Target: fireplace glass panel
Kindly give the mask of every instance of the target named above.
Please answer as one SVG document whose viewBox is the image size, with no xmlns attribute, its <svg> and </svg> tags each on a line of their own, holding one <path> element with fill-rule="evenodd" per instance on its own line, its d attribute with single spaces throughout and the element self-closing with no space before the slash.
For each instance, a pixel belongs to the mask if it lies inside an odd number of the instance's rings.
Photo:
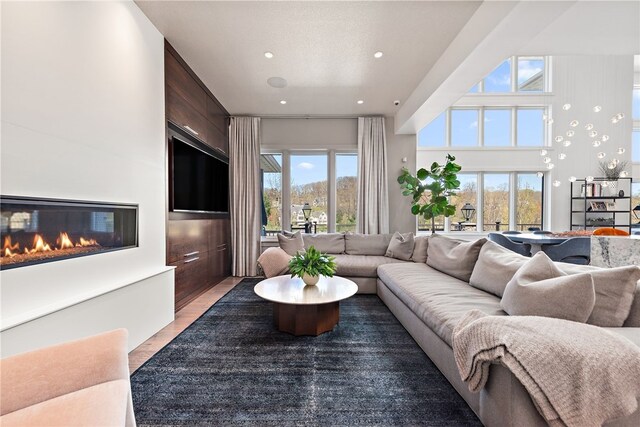
<svg viewBox="0 0 640 427">
<path fill-rule="evenodd" d="M 0 269 L 8 269 L 69 258 L 96 254 L 138 246 L 137 214 L 138 206 L 121 204 L 13 197 L 2 196 L 0 203 L 0 229 L 2 245 L 2 253 L 0 257 Z"/>
</svg>

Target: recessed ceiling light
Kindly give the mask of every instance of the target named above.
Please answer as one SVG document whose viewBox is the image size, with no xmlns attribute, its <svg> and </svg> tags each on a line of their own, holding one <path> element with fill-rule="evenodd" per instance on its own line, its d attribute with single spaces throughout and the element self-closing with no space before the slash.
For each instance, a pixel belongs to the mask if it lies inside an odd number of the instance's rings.
<svg viewBox="0 0 640 427">
<path fill-rule="evenodd" d="M 383 56 L 383 52 L 379 51 L 378 51 L 374 53 L 374 57 L 377 58 L 381 58 Z"/>
<path fill-rule="evenodd" d="M 264 53 L 264 56 L 268 59 L 272 59 L 274 56 L 275 55 L 271 52 L 268 51 Z"/>
<path fill-rule="evenodd" d="M 359 100 L 358 99 L 357 104 L 362 104 L 365 102 L 363 100 Z"/>
<path fill-rule="evenodd" d="M 288 102 L 286 100 L 282 100 L 281 99 L 280 104 L 284 105 Z"/>
</svg>

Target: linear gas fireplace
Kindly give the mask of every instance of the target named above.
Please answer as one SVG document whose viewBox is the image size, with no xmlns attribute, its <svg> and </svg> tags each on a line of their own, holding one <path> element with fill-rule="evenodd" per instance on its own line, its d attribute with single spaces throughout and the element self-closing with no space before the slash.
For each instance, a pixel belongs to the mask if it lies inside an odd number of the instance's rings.
<svg viewBox="0 0 640 427">
<path fill-rule="evenodd" d="M 0 196 L 0 207 L 1 221 L 0 228 L 2 247 L 2 253 L 0 257 L 0 269 L 7 269 L 130 248 L 138 246 L 138 231 L 137 227 L 138 205 L 33 198 L 6 196 Z"/>
</svg>

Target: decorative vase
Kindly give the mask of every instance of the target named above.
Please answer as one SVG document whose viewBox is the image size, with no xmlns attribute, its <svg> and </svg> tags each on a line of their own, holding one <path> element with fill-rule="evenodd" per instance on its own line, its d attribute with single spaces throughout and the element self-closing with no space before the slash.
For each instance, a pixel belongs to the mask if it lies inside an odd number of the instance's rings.
<svg viewBox="0 0 640 427">
<path fill-rule="evenodd" d="M 319 276 L 312 276 L 305 273 L 303 276 L 303 282 L 307 285 L 312 286 L 317 284 L 319 280 Z"/>
<path fill-rule="evenodd" d="M 608 187 L 609 195 L 612 196 L 616 196 L 618 192 L 617 189 L 617 180 L 613 181 L 608 181 Z"/>
</svg>

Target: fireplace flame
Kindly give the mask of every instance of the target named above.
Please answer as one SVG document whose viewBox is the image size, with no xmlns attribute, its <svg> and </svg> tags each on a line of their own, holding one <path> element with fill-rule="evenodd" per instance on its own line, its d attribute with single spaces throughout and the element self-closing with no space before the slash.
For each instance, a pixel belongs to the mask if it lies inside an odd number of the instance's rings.
<svg viewBox="0 0 640 427">
<path fill-rule="evenodd" d="M 48 243 L 44 239 L 40 234 L 36 234 L 31 248 L 24 247 L 22 254 L 27 255 L 51 251 L 96 246 L 101 246 L 95 239 L 80 237 L 78 241 L 74 245 L 74 243 L 66 232 L 61 232 L 56 240 L 56 245 L 54 248 Z M 20 247 L 19 243 L 12 244 L 11 236 L 5 236 L 0 256 L 10 258 L 20 254 Z"/>
<path fill-rule="evenodd" d="M 16 255 L 17 254 L 12 251 L 18 251 L 19 249 L 19 243 L 13 244 L 12 245 L 11 236 L 5 236 L 3 247 L 3 256 L 8 257 L 12 257 Z"/>
<path fill-rule="evenodd" d="M 70 248 L 74 247 L 74 246 L 67 233 L 63 232 L 61 232 L 56 242 L 59 246 L 57 247 L 60 249 Z"/>
</svg>

